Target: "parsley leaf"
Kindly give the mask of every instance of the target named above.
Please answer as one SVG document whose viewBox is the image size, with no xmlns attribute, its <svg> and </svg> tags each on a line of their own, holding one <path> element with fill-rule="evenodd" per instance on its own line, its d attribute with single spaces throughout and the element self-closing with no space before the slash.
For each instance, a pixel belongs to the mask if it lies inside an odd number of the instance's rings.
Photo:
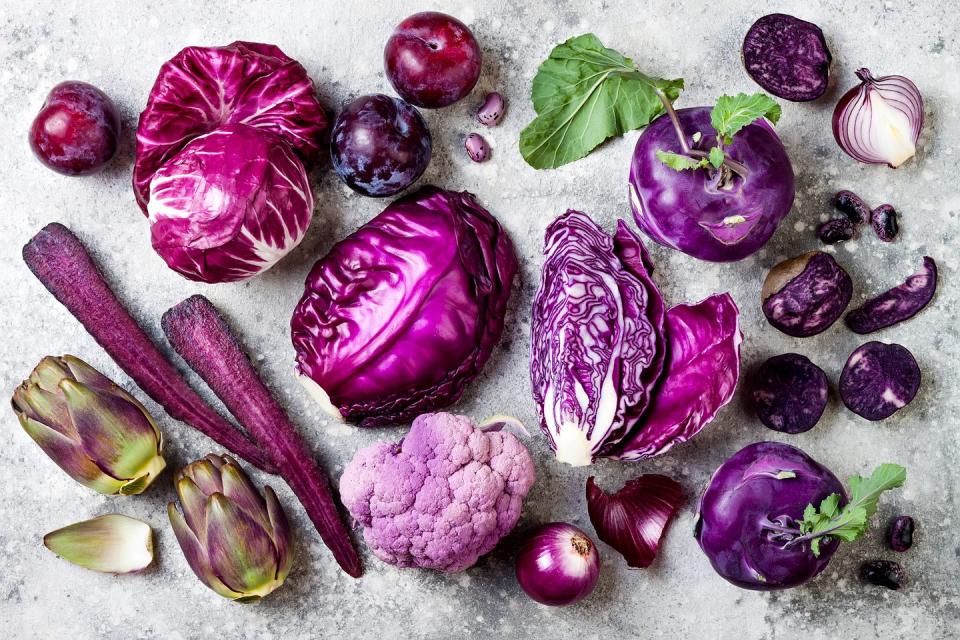
<svg viewBox="0 0 960 640">
<path fill-rule="evenodd" d="M 666 80 L 645 75 L 639 71 L 631 60 L 614 50 L 606 48 L 594 34 L 589 33 L 570 39 L 554 48 L 540 67 L 533 81 L 531 97 L 537 116 L 521 133 L 519 145 L 520 151 L 526 162 L 536 169 L 555 168 L 584 157 L 605 140 L 645 126 L 664 111 L 661 96 L 669 101 L 675 100 L 683 88 L 683 79 Z"/>
<path fill-rule="evenodd" d="M 802 533 L 811 539 L 811 550 L 816 557 L 820 552 L 819 546 L 821 541 L 833 536 L 846 541 L 852 541 L 860 537 L 866 530 L 869 519 L 876 513 L 879 496 L 886 491 L 902 486 L 906 478 L 906 469 L 900 465 L 885 463 L 876 468 L 868 479 L 857 475 L 849 479 L 851 494 L 850 501 L 841 509 L 839 505 L 840 496 L 836 493 L 830 495 L 820 502 L 819 509 L 810 504 L 806 508 L 799 526 Z"/>
<path fill-rule="evenodd" d="M 656 157 L 669 167 L 677 171 L 689 170 L 708 167 L 708 159 L 697 160 L 688 156 L 671 152 L 665 152 L 661 150 L 656 150 Z"/>
<path fill-rule="evenodd" d="M 740 93 L 733 97 L 725 95 L 719 98 L 711 113 L 711 123 L 717 133 L 723 140 L 725 144 L 730 144 L 734 135 L 744 127 L 760 118 L 765 118 L 775 125 L 781 114 L 781 108 L 777 103 L 764 93 L 758 93 L 750 95 Z"/>
</svg>

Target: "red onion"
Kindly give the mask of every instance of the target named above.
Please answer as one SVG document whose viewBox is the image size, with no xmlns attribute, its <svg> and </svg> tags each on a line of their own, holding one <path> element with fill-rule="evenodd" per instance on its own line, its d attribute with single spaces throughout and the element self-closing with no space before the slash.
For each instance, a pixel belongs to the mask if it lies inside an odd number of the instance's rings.
<svg viewBox="0 0 960 640">
<path fill-rule="evenodd" d="M 555 522 L 541 526 L 532 533 L 520 551 L 516 563 L 516 577 L 522 589 L 535 601 L 549 606 L 564 606 L 576 603 L 591 593 L 595 587 L 599 576 L 600 561 L 596 546 L 586 533 L 574 526 L 566 523 Z"/>
<path fill-rule="evenodd" d="M 924 113 L 922 96 L 914 83 L 905 77 L 896 75 L 874 78 L 868 69 L 862 68 L 855 73 L 862 80 L 861 84 L 847 92 L 839 101 L 833 114 L 833 133 L 838 144 L 847 154 L 860 162 L 870 164 L 886 164 L 895 169 L 915 154 L 917 141 L 923 125 Z"/>
</svg>

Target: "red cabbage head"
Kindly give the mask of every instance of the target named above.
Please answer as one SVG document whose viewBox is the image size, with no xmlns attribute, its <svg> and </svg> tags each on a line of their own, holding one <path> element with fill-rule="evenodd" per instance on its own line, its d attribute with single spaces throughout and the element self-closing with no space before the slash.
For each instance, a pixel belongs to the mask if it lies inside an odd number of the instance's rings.
<svg viewBox="0 0 960 640">
<path fill-rule="evenodd" d="M 380 214 L 338 244 L 314 266 L 307 279 L 304 294 L 294 312 L 291 325 L 298 375 L 329 413 L 361 426 L 383 426 L 403 422 L 454 403 L 482 368 L 502 334 L 505 312 L 518 262 L 512 244 L 498 221 L 469 194 L 426 187 L 391 204 Z"/>
</svg>

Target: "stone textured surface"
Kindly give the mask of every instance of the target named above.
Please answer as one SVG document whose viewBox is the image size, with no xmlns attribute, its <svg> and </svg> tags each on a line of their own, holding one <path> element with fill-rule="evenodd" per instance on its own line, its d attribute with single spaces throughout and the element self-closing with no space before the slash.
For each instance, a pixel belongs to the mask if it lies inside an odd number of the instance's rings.
<svg viewBox="0 0 960 640">
<path fill-rule="evenodd" d="M 706 264 L 653 245 L 658 277 L 668 301 L 693 300 L 729 288 L 744 311 L 746 373 L 772 354 L 791 350 L 809 355 L 835 381 L 846 357 L 863 339 L 838 326 L 813 339 L 791 339 L 766 326 L 757 293 L 766 269 L 787 256 L 817 247 L 812 228 L 829 213 L 828 197 L 839 188 L 852 188 L 872 203 L 891 202 L 902 212 L 902 235 L 893 245 L 883 245 L 868 233 L 833 250 L 855 279 L 855 301 L 902 280 L 927 253 L 940 263 L 942 287 L 930 310 L 878 336 L 910 347 L 924 370 L 924 384 L 913 405 L 882 424 L 869 424 L 844 409 L 834 396 L 816 429 L 794 437 L 771 433 L 746 411 L 742 393 L 698 439 L 643 464 L 606 463 L 576 471 L 556 465 L 538 433 L 530 441 L 539 474 L 520 525 L 564 519 L 589 529 L 582 489 L 589 473 L 610 489 L 639 472 L 664 472 L 680 480 L 691 496 L 650 570 L 632 571 L 606 546 L 599 589 L 579 607 L 549 610 L 524 598 L 512 577 L 511 538 L 476 567 L 458 575 L 393 570 L 365 552 L 367 575 L 354 581 L 340 572 L 283 483 L 272 479 L 296 526 L 299 559 L 286 586 L 260 605 L 244 606 L 224 602 L 193 578 L 172 536 L 162 507 L 173 496 L 168 475 L 142 496 L 109 500 L 73 482 L 46 460 L 6 410 L 0 430 L 0 626 L 16 637 L 132 638 L 495 637 L 604 638 L 634 637 L 843 638 L 960 638 L 958 443 L 957 223 L 960 203 L 956 188 L 960 132 L 960 20 L 951 2 L 902 1 L 847 3 L 789 0 L 768 7 L 815 21 L 825 30 L 835 58 L 832 90 L 815 104 L 786 104 L 779 128 L 799 177 L 796 207 L 765 250 L 735 265 Z M 0 10 L 0 282 L 1 291 L 0 389 L 9 394 L 43 354 L 75 353 L 141 394 L 23 266 L 18 249 L 43 223 L 62 220 L 87 241 L 122 296 L 155 335 L 162 311 L 192 293 L 203 292 L 225 311 L 317 452 L 337 474 L 356 448 L 382 437 L 398 438 L 402 429 L 366 433 L 324 420 L 292 378 L 288 320 L 311 262 L 385 204 L 350 193 L 330 172 L 315 175 L 317 211 L 310 233 L 298 250 L 267 274 L 243 285 L 199 286 L 177 277 L 150 249 L 148 229 L 131 193 L 132 129 L 160 64 L 184 46 L 248 39 L 275 42 L 305 65 L 331 109 L 364 92 L 390 92 L 381 67 L 381 48 L 395 22 L 428 4 L 397 2 L 207 2 L 119 3 L 3 0 Z M 651 73 L 684 77 L 688 87 L 680 105 L 709 104 L 718 93 L 756 90 L 739 64 L 739 40 L 767 3 L 746 1 L 475 2 L 456 0 L 431 3 L 471 24 L 485 52 L 484 72 L 476 92 L 448 110 L 424 112 L 434 135 L 435 157 L 423 181 L 475 192 L 508 227 L 522 255 L 522 270 L 503 343 L 456 410 L 479 418 L 501 410 L 535 424 L 527 374 L 528 309 L 538 277 L 542 233 L 548 221 L 568 207 L 585 210 L 611 230 L 616 217 L 629 215 L 625 184 L 635 132 L 608 144 L 584 160 L 543 174 L 526 167 L 515 148 L 518 133 L 531 117 L 529 81 L 553 44 L 589 29 Z M 872 533 L 841 550 L 826 572 L 809 586 L 772 595 L 741 591 L 718 579 L 690 535 L 695 499 L 721 460 L 751 441 L 780 437 L 800 446 L 843 477 L 895 460 L 910 469 L 906 487 L 884 498 Z M 927 101 L 927 122 L 918 156 L 897 171 L 858 165 L 838 151 L 829 130 L 832 105 L 864 64 L 879 74 L 902 73 L 917 81 Z M 128 131 L 120 157 L 99 177 L 64 178 L 41 167 L 25 144 L 28 125 L 51 85 L 68 78 L 91 81 L 115 97 Z M 158 563 L 142 576 L 112 577 L 89 573 L 60 560 L 40 546 L 43 532 L 110 510 L 146 519 L 156 528 Z M 908 512 L 919 522 L 916 545 L 900 559 L 913 580 L 903 593 L 865 587 L 854 576 L 860 560 L 895 555 L 883 548 L 882 531 L 890 516 Z M 501 90 L 510 104 L 503 126 L 484 132 L 494 148 L 491 161 L 477 166 L 461 149 L 484 91 Z M 148 403 L 168 435 L 172 467 L 211 451 L 211 443 Z"/>
</svg>

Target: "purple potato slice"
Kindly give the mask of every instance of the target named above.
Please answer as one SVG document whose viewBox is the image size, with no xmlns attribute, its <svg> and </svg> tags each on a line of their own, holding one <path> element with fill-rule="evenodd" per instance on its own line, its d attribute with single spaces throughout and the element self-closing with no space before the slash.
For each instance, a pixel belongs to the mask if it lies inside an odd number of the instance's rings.
<svg viewBox="0 0 960 640">
<path fill-rule="evenodd" d="M 742 48 L 742 61 L 747 72 L 753 80 L 769 93 L 784 99 L 797 102 L 810 101 L 822 96 L 827 89 L 832 58 L 821 29 L 815 24 L 784 14 L 769 14 L 758 19 L 750 28 L 745 36 Z"/>
<path fill-rule="evenodd" d="M 866 301 L 862 306 L 849 312 L 844 319 L 847 326 L 857 334 L 867 334 L 896 324 L 912 317 L 925 308 L 935 295 L 938 281 L 938 272 L 936 264 L 931 257 L 924 256 L 920 271 L 909 276 L 905 282 Z"/>
<path fill-rule="evenodd" d="M 782 262 L 772 268 L 764 281 L 761 293 L 763 312 L 770 324 L 787 335 L 798 337 L 808 337 L 823 332 L 840 317 L 852 298 L 852 281 L 844 269 L 828 253 L 813 251 Z"/>
<path fill-rule="evenodd" d="M 829 386 L 827 377 L 823 370 L 804 356 L 796 353 L 787 353 L 771 357 L 762 364 L 754 380 L 752 399 L 757 416 L 764 425 L 774 431 L 792 434 L 806 432 L 817 424 L 827 404 Z"/>
<path fill-rule="evenodd" d="M 852 353 L 843 369 L 839 382 L 839 390 L 842 401 L 850 410 L 868 420 L 877 421 L 885 419 L 911 402 L 919 389 L 921 378 L 921 371 L 913 355 L 902 345 L 871 341 L 859 347 Z"/>
</svg>

